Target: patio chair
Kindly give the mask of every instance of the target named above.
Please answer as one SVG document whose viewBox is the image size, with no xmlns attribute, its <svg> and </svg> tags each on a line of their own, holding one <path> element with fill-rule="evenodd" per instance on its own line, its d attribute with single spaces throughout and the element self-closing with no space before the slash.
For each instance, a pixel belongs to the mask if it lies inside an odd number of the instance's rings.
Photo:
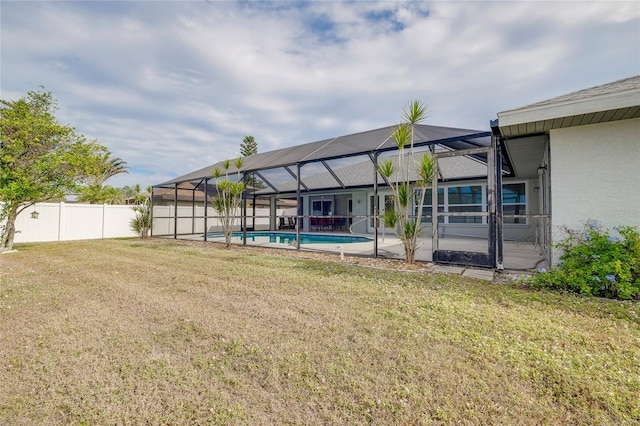
<svg viewBox="0 0 640 426">
<path fill-rule="evenodd" d="M 295 229 L 296 225 L 296 218 L 292 217 L 288 217 L 288 229 Z"/>
</svg>

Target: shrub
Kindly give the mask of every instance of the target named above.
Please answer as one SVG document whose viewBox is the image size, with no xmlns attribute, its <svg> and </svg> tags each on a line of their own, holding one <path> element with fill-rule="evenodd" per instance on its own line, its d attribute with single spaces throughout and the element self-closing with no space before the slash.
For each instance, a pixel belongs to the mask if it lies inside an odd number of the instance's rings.
<svg viewBox="0 0 640 426">
<path fill-rule="evenodd" d="M 552 268 L 548 271 L 544 270 L 532 278 L 532 285 L 537 288 L 542 288 L 568 291 L 585 295 L 621 299 L 640 299 L 640 236 L 636 228 L 628 226 L 613 227 L 614 233 L 602 228 L 595 222 L 589 222 L 581 232 L 569 232 L 567 237 L 556 246 L 562 251 L 559 266 Z"/>
<path fill-rule="evenodd" d="M 138 194 L 135 197 L 135 204 L 132 208 L 135 213 L 135 217 L 131 219 L 130 224 L 131 228 L 142 238 L 147 238 L 152 227 L 152 212 L 150 195 L 152 192 L 152 187 L 147 187 L 147 195 L 139 193 L 139 186 L 136 185 Z"/>
<path fill-rule="evenodd" d="M 151 229 L 151 207 L 149 203 L 145 203 L 143 204 L 139 204 L 132 207 L 135 212 L 135 216 L 130 221 L 130 225 L 133 230 L 142 238 L 147 238 Z"/>
</svg>

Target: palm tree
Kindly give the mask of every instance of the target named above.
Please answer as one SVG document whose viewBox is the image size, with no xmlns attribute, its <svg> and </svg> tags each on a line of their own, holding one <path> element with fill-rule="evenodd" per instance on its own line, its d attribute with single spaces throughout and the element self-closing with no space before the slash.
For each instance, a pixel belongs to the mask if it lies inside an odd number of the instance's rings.
<svg viewBox="0 0 640 426">
<path fill-rule="evenodd" d="M 420 155 L 414 152 L 415 126 L 426 118 L 426 106 L 417 100 L 411 102 L 408 107 L 404 110 L 402 123 L 398 125 L 391 136 L 398 149 L 397 165 L 388 160 L 379 165 L 378 170 L 387 180 L 393 192 L 393 198 L 394 204 L 392 208 L 385 208 L 383 219 L 385 226 L 394 229 L 398 238 L 402 241 L 405 252 L 405 259 L 407 263 L 414 263 L 416 252 L 418 248 L 418 237 L 422 228 L 421 224 L 422 212 L 426 190 L 434 177 L 434 159 L 427 153 Z M 417 215 L 412 214 L 412 200 L 416 201 L 418 209 Z M 409 153 L 405 151 L 409 146 Z"/>
<path fill-rule="evenodd" d="M 243 158 L 239 157 L 234 162 L 237 172 L 237 176 L 235 181 L 229 178 L 229 168 L 231 164 L 229 160 L 225 160 L 223 164 L 223 171 L 217 168 L 214 169 L 212 174 L 216 181 L 217 195 L 213 200 L 213 205 L 220 217 L 222 224 L 223 233 L 225 238 L 225 247 L 230 247 L 233 229 L 238 215 L 242 200 L 242 194 L 246 187 L 244 181 L 240 179 L 240 170 L 243 165 Z"/>
<path fill-rule="evenodd" d="M 102 182 L 104 182 L 112 177 L 122 173 L 128 173 L 128 169 L 127 162 L 118 157 L 110 158 L 108 157 L 112 154 L 108 153 L 105 159 L 106 160 L 105 165 L 102 176 Z"/>
<path fill-rule="evenodd" d="M 104 184 L 107 180 L 119 174 L 128 173 L 127 162 L 118 157 L 112 157 L 110 152 L 106 150 L 99 158 L 94 166 L 87 183 L 81 190 L 79 194 L 78 201 L 83 202 L 87 202 L 91 204 L 104 203 L 114 204 L 120 202 L 122 197 L 118 197 L 118 191 L 111 187 Z"/>
</svg>

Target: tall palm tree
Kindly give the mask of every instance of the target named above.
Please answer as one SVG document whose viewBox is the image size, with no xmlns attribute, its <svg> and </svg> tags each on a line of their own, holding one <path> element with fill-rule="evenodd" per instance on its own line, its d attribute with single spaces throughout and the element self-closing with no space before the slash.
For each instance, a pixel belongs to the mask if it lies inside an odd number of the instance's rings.
<svg viewBox="0 0 640 426">
<path fill-rule="evenodd" d="M 79 202 L 87 202 L 91 204 L 105 203 L 112 204 L 123 202 L 122 197 L 116 189 L 104 184 L 107 180 L 119 174 L 128 173 L 129 169 L 126 162 L 118 157 L 112 157 L 110 151 L 105 151 L 98 161 L 95 165 L 86 186 L 81 191 L 78 198 Z"/>
<path fill-rule="evenodd" d="M 114 176 L 123 173 L 128 173 L 128 169 L 127 162 L 118 157 L 110 158 L 111 153 L 107 153 L 105 160 L 105 166 L 103 170 L 102 179 L 102 183 Z"/>
</svg>

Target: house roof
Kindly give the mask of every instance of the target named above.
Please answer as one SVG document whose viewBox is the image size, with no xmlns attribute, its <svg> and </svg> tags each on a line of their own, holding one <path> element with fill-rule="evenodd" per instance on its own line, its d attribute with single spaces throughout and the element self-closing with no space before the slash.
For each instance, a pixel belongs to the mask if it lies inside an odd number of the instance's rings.
<svg viewBox="0 0 640 426">
<path fill-rule="evenodd" d="M 195 189 L 192 184 L 191 187 L 192 188 L 186 187 L 186 183 L 180 186 L 177 191 L 177 197 L 178 201 L 191 201 L 195 199 L 197 201 L 204 201 L 204 191 Z M 176 198 L 176 191 L 172 188 L 161 188 L 163 189 L 158 189 L 153 192 L 154 199 L 170 200 L 171 201 Z"/>
<path fill-rule="evenodd" d="M 365 187 L 373 184 L 374 164 L 369 158 L 365 158 L 360 161 L 356 160 L 343 167 L 332 167 L 331 163 L 328 168 L 321 168 L 315 173 L 301 179 L 306 188 L 313 190 L 330 189 L 344 187 Z M 439 159 L 438 164 L 439 179 L 443 181 L 449 180 L 475 178 L 483 178 L 487 176 L 487 164 L 473 157 L 460 156 Z M 289 180 L 278 182 L 275 189 L 279 192 L 295 192 L 297 188 L 297 182 L 294 177 L 290 176 Z M 419 180 L 418 170 L 410 170 L 410 180 Z M 397 168 L 397 156 L 394 155 L 379 161 L 390 160 Z M 255 191 L 259 194 L 267 194 L 273 192 L 270 187 Z M 377 178 L 378 184 L 385 185 L 384 179 L 378 173 Z"/>
<path fill-rule="evenodd" d="M 498 126 L 503 136 L 508 137 L 514 137 L 548 132 L 553 129 L 606 122 L 640 117 L 640 74 L 628 78 L 566 94 L 518 108 L 498 113 Z"/>
<path fill-rule="evenodd" d="M 244 165 L 237 171 L 232 163 L 228 174 L 256 172 L 262 175 L 261 179 L 269 184 L 270 179 L 264 177 L 277 168 L 295 182 L 296 165 L 317 162 L 324 165 L 319 173 L 314 174 L 318 186 L 330 185 L 332 187 L 340 186 L 332 175 L 333 168 L 325 164 L 330 161 L 365 155 L 376 152 L 380 153 L 398 149 L 390 136 L 397 126 L 388 126 L 381 128 L 367 131 L 299 145 L 244 157 Z M 437 144 L 455 150 L 471 148 L 490 146 L 490 132 L 477 130 L 453 128 L 427 125 L 415 125 L 415 147 Z M 212 177 L 212 171 L 216 168 L 222 169 L 223 161 L 159 184 L 157 187 L 167 187 L 178 183 L 203 179 Z M 371 185 L 373 172 L 368 174 L 367 182 Z M 281 191 L 274 186 L 270 188 L 276 192 Z M 348 183 L 344 186 L 354 186 Z"/>
</svg>

